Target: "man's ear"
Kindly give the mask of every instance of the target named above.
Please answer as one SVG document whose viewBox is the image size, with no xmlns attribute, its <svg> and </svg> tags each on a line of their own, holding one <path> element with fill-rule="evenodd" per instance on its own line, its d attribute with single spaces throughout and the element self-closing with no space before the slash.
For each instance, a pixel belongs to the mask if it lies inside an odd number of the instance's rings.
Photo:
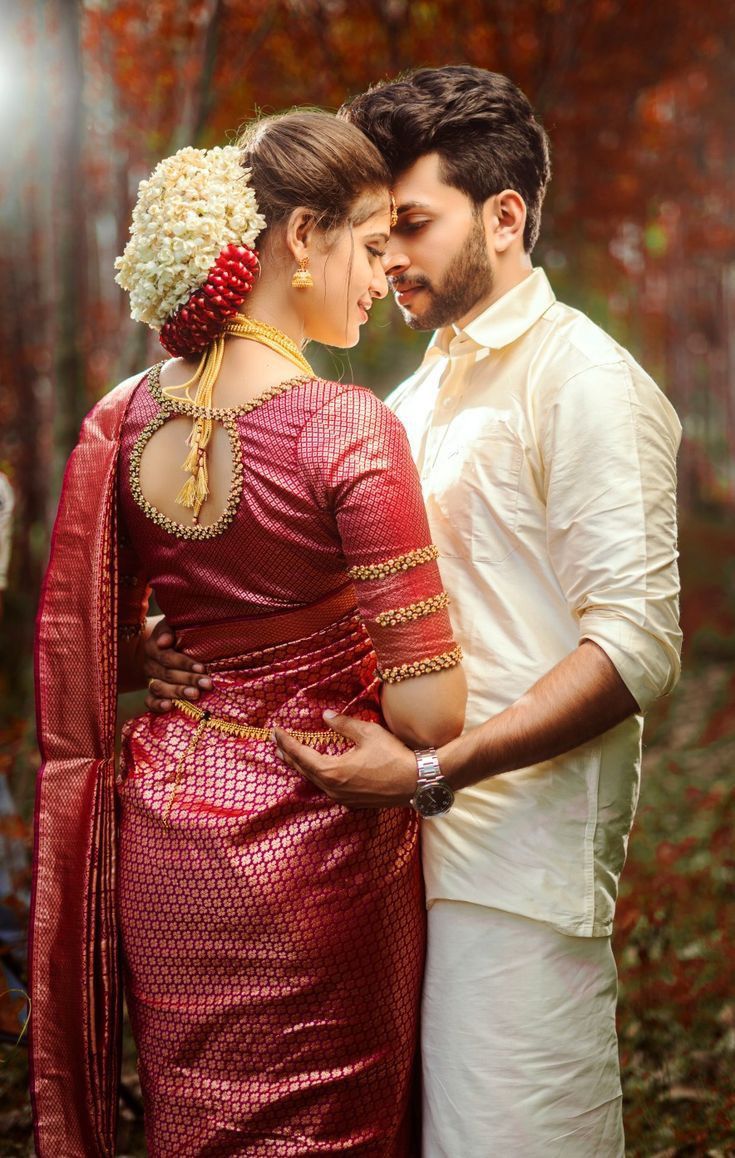
<svg viewBox="0 0 735 1158">
<path fill-rule="evenodd" d="M 310 255 L 310 247 L 313 242 L 313 235 L 316 224 L 314 211 L 302 206 L 293 210 L 287 222 L 285 237 L 286 245 L 295 261 L 297 263 Z"/>
<path fill-rule="evenodd" d="M 483 208 L 483 215 L 487 235 L 492 246 L 497 254 L 505 253 L 517 240 L 522 244 L 527 215 L 526 203 L 517 191 L 508 189 L 488 199 Z"/>
</svg>

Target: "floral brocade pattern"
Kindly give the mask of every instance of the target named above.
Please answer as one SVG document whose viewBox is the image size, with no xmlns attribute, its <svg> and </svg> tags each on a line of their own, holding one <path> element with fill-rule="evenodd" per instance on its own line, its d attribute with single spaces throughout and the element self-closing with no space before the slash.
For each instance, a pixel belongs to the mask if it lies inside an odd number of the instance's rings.
<svg viewBox="0 0 735 1158">
<path fill-rule="evenodd" d="M 352 811 L 332 802 L 277 758 L 270 738 L 233 734 L 238 728 L 323 733 L 327 706 L 366 720 L 381 720 L 378 670 L 445 659 L 455 646 L 416 472 L 402 426 L 367 390 L 319 380 L 303 380 L 245 410 L 222 413 L 218 420 L 232 423 L 239 442 L 238 488 L 231 519 L 206 540 L 184 536 L 149 513 L 129 485 L 141 434 L 162 416 L 156 376 L 151 389 L 140 387 L 127 413 L 118 478 L 126 573 L 138 573 L 138 583 L 120 586 L 120 622 L 139 622 L 146 585 L 154 587 L 159 605 L 181 635 L 217 642 L 207 659 L 214 686 L 199 703 L 214 719 L 231 722 L 230 732 L 180 712 L 136 718 L 124 730 L 121 800 L 119 898 L 130 1014 L 139 1051 L 149 1155 L 355 1156 L 405 1158 L 418 1152 L 410 1118 L 425 923 L 416 816 L 408 809 Z M 271 632 L 292 616 L 309 627 L 280 636 Z M 339 614 L 320 621 L 318 608 L 344 605 Z M 334 735 L 321 750 L 343 752 L 345 742 Z"/>
<path fill-rule="evenodd" d="M 409 1101 L 424 940 L 423 896 L 416 847 L 416 817 L 408 810 L 353 812 L 334 804 L 276 759 L 272 743 L 203 733 L 184 770 L 167 828 L 164 823 L 175 765 L 190 743 L 196 721 L 178 713 L 130 721 L 124 732 L 121 801 L 119 898 L 130 1012 L 138 1049 L 145 1104 L 148 1152 L 154 1158 L 175 1154 L 307 1156 L 349 1154 L 402 1158 L 413 1153 Z M 208 704 L 216 715 L 253 720 L 273 718 L 288 728 L 320 727 L 319 696 L 340 696 L 361 718 L 379 719 L 372 650 L 358 620 L 350 619 L 295 646 L 265 649 L 241 672 L 216 672 Z M 308 671 L 310 692 L 294 687 L 293 668 Z M 338 742 L 322 750 L 340 751 Z"/>
</svg>

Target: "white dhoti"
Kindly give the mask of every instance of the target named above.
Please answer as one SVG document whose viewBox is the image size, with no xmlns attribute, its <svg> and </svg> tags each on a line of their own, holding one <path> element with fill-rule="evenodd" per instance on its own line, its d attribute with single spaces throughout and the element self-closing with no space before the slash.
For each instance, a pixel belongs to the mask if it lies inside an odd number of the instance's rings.
<svg viewBox="0 0 735 1158">
<path fill-rule="evenodd" d="M 622 1158 L 624 1151 L 619 1066 L 615 1023 L 617 976 L 609 938 L 569 937 L 542 923 L 475 904 L 440 899 L 429 910 L 429 937 L 422 1020 L 424 1158 Z"/>
</svg>

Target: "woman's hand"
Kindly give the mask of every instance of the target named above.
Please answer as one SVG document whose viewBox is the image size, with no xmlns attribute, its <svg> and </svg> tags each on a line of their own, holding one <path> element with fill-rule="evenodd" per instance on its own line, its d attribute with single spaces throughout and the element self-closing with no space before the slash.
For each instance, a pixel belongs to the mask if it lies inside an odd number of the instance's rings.
<svg viewBox="0 0 735 1158">
<path fill-rule="evenodd" d="M 330 728 L 351 740 L 355 746 L 341 756 L 323 755 L 297 741 L 281 728 L 273 729 L 280 757 L 330 798 L 352 808 L 407 807 L 416 790 L 418 775 L 415 754 L 392 734 L 377 724 L 358 720 L 326 710 L 322 715 Z"/>
<path fill-rule="evenodd" d="M 148 682 L 148 691 L 145 702 L 149 710 L 157 714 L 163 714 L 171 709 L 173 700 L 183 698 L 194 701 L 199 698 L 200 691 L 211 690 L 212 680 L 206 673 L 206 667 L 182 652 L 175 650 L 175 635 L 165 618 L 161 618 L 144 641 L 144 672 Z"/>
</svg>

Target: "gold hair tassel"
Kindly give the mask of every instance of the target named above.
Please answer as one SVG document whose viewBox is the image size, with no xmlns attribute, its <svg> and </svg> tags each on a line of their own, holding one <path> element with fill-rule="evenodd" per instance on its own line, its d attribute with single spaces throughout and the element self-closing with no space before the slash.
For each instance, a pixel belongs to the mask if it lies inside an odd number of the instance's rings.
<svg viewBox="0 0 735 1158">
<path fill-rule="evenodd" d="M 201 509 L 209 496 L 209 485 L 206 450 L 214 429 L 211 418 L 197 415 L 186 443 L 191 447 L 181 467 L 190 476 L 183 485 L 176 499 L 178 504 L 193 511 L 193 521 L 197 524 Z M 203 354 L 196 372 L 189 381 L 163 392 L 178 401 L 187 401 L 198 407 L 211 410 L 213 389 L 221 367 L 224 350 L 224 334 L 213 342 Z M 197 383 L 196 395 L 192 399 L 188 390 Z"/>
</svg>

